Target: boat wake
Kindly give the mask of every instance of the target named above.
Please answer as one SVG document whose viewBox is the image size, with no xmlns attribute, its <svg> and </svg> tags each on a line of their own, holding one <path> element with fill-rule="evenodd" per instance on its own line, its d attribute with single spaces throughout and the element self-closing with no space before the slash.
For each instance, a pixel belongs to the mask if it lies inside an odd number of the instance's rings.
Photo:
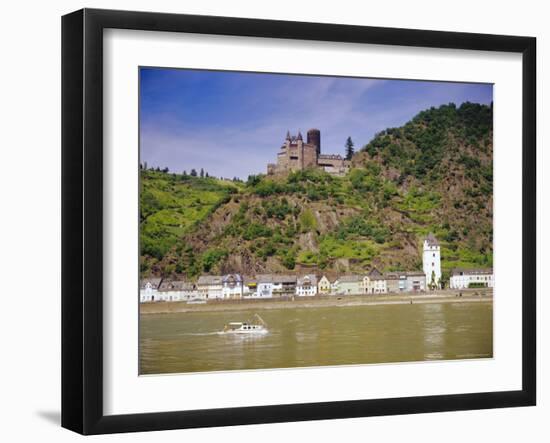
<svg viewBox="0 0 550 443">
<path fill-rule="evenodd" d="M 223 333 L 219 331 L 215 331 L 213 332 L 195 333 L 186 333 L 178 334 L 181 336 L 213 336 L 222 334 Z"/>
<path fill-rule="evenodd" d="M 177 335 L 182 336 L 261 336 L 266 335 L 270 332 L 266 330 L 259 331 L 252 331 L 245 333 L 237 333 L 230 331 L 218 331 L 199 333 L 182 333 Z"/>
<path fill-rule="evenodd" d="M 229 330 L 225 331 L 220 331 L 216 333 L 220 335 L 235 336 L 261 336 L 266 335 L 270 332 L 269 331 L 264 329 L 265 330 L 247 331 L 246 332 L 240 331 L 233 331 Z"/>
</svg>

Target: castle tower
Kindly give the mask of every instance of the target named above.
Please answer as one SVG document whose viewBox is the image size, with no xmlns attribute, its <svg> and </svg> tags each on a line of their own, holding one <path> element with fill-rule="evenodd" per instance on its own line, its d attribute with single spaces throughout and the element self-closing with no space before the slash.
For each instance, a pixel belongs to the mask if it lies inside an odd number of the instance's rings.
<svg viewBox="0 0 550 443">
<path fill-rule="evenodd" d="M 321 150 L 321 137 L 320 130 L 313 128 L 307 131 L 307 143 L 316 146 L 317 157 L 318 155 L 319 157 Z"/>
<path fill-rule="evenodd" d="M 440 247 L 439 243 L 433 234 L 434 233 L 429 233 L 429 234 L 424 241 L 423 246 L 423 270 L 426 276 L 426 285 L 430 288 L 441 288 L 441 266 Z"/>
<path fill-rule="evenodd" d="M 305 166 L 304 161 L 304 145 L 303 138 L 301 132 L 302 131 L 299 131 L 296 137 L 295 142 L 297 146 L 297 153 L 299 165 L 299 170 L 303 170 Z"/>
</svg>

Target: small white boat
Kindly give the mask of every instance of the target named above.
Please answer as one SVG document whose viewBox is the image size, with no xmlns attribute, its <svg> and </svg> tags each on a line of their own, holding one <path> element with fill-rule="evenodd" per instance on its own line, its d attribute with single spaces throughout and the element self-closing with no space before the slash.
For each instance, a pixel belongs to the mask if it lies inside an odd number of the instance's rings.
<svg viewBox="0 0 550 443">
<path fill-rule="evenodd" d="M 255 314 L 255 321 L 249 323 L 247 322 L 230 322 L 225 325 L 223 332 L 229 334 L 264 334 L 268 333 L 267 325 L 263 319 L 257 314 Z"/>
</svg>

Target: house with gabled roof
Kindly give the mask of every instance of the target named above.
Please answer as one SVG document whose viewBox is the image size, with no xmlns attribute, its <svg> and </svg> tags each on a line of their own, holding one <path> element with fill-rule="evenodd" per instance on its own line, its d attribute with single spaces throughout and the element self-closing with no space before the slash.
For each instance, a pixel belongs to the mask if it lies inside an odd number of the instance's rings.
<svg viewBox="0 0 550 443">
<path fill-rule="evenodd" d="M 317 293 L 317 276 L 314 274 L 310 274 L 302 276 L 297 278 L 296 289 L 296 296 L 315 296 Z"/>
<path fill-rule="evenodd" d="M 332 288 L 332 284 L 328 277 L 324 275 L 319 279 L 318 284 L 318 294 L 323 295 L 329 295 L 331 292 Z"/>
<path fill-rule="evenodd" d="M 222 277 L 222 298 L 227 299 L 238 299 L 242 298 L 243 292 L 243 280 L 241 274 L 227 274 Z"/>
<path fill-rule="evenodd" d="M 140 302 L 152 302 L 159 301 L 158 295 L 158 290 L 162 282 L 162 278 L 158 277 L 154 277 L 152 278 L 148 278 L 140 280 Z"/>
<path fill-rule="evenodd" d="M 194 284 L 192 283 L 181 280 L 172 280 L 164 279 L 161 284 L 158 291 L 159 300 L 168 302 L 175 301 L 181 301 L 188 300 L 193 297 L 197 295 L 197 292 Z"/>
<path fill-rule="evenodd" d="M 199 297 L 207 300 L 218 299 L 223 299 L 223 287 L 222 276 L 216 275 L 201 275 L 197 282 L 197 288 L 199 293 Z"/>
<path fill-rule="evenodd" d="M 363 278 L 363 285 L 364 293 L 369 294 L 382 294 L 388 292 L 387 288 L 386 279 L 381 272 L 374 268 Z"/>
</svg>

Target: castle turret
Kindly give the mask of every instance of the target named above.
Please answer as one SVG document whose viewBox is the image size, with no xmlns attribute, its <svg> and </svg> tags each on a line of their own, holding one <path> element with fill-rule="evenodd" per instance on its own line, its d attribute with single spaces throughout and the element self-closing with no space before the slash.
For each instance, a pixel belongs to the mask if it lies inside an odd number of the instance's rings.
<svg viewBox="0 0 550 443">
<path fill-rule="evenodd" d="M 321 151 L 321 139 L 320 130 L 313 128 L 307 131 L 307 143 L 310 144 L 314 145 L 316 148 L 317 155 L 319 156 Z"/>
<path fill-rule="evenodd" d="M 432 288 L 441 288 L 441 268 L 440 245 L 433 233 L 429 233 L 429 234 L 424 241 L 423 246 L 423 269 L 426 276 L 426 286 Z"/>
</svg>

